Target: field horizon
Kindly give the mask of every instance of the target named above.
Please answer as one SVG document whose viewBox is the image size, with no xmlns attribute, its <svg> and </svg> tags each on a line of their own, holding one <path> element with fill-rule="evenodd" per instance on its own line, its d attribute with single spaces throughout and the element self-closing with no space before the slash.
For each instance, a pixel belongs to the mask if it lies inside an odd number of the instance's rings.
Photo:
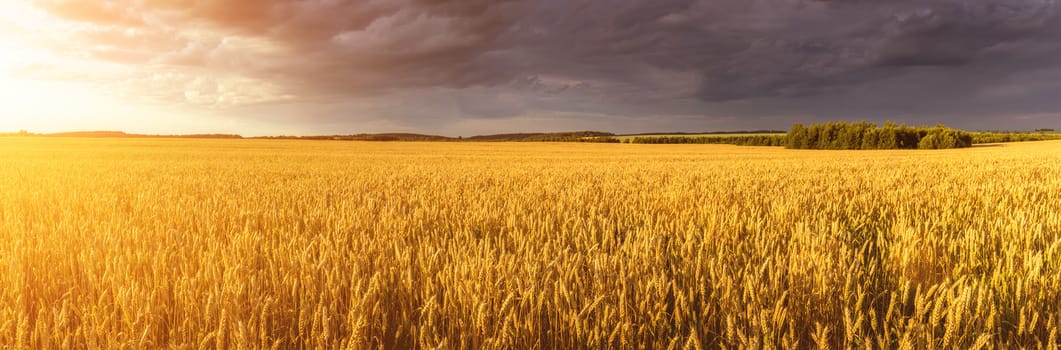
<svg viewBox="0 0 1061 350">
<path fill-rule="evenodd" d="M 325 140 L 331 138 L 347 136 L 359 136 L 363 137 L 397 135 L 414 138 L 405 141 L 462 140 L 466 141 L 487 140 L 500 137 L 506 140 L 518 140 L 511 137 L 503 137 L 514 135 L 556 135 L 580 133 L 589 133 L 613 136 L 621 140 L 631 139 L 637 137 L 715 137 L 780 135 L 787 134 L 786 130 L 739 130 L 717 131 L 680 131 L 656 132 L 618 133 L 592 130 L 570 131 L 546 131 L 511 133 L 482 134 L 467 136 L 445 136 L 428 133 L 400 132 L 351 133 L 281 134 L 245 136 L 233 133 L 165 133 L 159 134 L 133 133 L 117 130 L 83 130 L 39 133 L 24 130 L 0 132 L 0 137 L 25 136 L 82 137 L 129 138 L 225 138 Z M 1061 134 L 1061 132 L 1051 128 L 1037 128 L 1025 130 L 968 130 L 974 133 L 1022 133 Z"/>
</svg>

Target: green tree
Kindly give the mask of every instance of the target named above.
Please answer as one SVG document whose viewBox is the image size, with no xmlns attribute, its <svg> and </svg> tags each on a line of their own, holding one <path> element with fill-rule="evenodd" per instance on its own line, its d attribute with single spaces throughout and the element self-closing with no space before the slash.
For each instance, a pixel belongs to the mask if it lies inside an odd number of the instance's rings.
<svg viewBox="0 0 1061 350">
<path fill-rule="evenodd" d="M 862 143 L 860 149 L 875 149 L 879 148 L 879 141 L 880 133 L 878 129 L 874 126 L 870 127 L 872 128 L 868 128 L 863 131 Z"/>
</svg>

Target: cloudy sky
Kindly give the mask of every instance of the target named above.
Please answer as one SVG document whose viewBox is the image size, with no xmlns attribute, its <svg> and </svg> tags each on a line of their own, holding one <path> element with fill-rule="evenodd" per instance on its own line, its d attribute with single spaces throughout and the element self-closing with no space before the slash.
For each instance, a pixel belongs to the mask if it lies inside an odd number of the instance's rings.
<svg viewBox="0 0 1061 350">
<path fill-rule="evenodd" d="M 916 124 L 943 124 L 968 129 L 1010 129 L 1061 128 L 1061 16 L 1055 0 L 986 1 L 968 0 L 650 0 L 273 0 L 0 0 L 0 131 L 119 130 L 154 133 L 230 132 L 247 135 L 418 132 L 451 136 L 526 131 L 597 130 L 619 132 L 787 129 L 792 123 L 831 120 L 892 120 Z"/>
</svg>

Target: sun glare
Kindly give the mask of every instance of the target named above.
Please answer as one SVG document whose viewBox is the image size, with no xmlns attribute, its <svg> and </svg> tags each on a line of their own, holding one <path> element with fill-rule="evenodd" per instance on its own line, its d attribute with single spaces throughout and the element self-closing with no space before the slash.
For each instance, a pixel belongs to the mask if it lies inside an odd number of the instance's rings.
<svg viewBox="0 0 1061 350">
<path fill-rule="evenodd" d="M 70 23 L 52 18 L 25 2 L 0 0 L 0 132 L 23 130 L 35 132 L 49 132 L 75 130 L 81 128 L 90 129 L 122 127 L 116 120 L 129 112 L 129 108 L 84 78 L 97 73 L 94 66 L 78 59 L 64 56 L 62 52 L 55 52 L 53 42 L 71 27 Z"/>
<path fill-rule="evenodd" d="M 42 52 L 32 46 L 39 38 L 36 33 L 48 32 L 48 18 L 39 11 L 34 11 L 27 3 L 20 1 L 0 1 L 0 132 L 5 132 L 39 126 L 46 115 L 35 107 L 44 105 L 48 98 L 48 89 L 39 82 L 29 78 L 33 73 L 35 61 Z M 52 95 L 57 99 L 61 96 Z"/>
<path fill-rule="evenodd" d="M 71 102 L 83 98 L 79 96 L 72 96 L 71 84 L 66 82 L 37 79 L 32 78 L 34 68 L 15 59 L 19 56 L 19 52 L 3 46 L 0 50 L 0 132 L 8 132 L 23 129 L 36 129 L 58 127 L 68 121 L 66 114 L 71 111 L 65 107 Z"/>
</svg>

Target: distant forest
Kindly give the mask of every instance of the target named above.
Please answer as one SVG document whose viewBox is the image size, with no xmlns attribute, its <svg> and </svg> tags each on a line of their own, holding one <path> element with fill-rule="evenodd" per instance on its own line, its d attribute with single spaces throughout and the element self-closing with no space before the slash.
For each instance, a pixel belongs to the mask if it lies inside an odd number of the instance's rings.
<svg viewBox="0 0 1061 350">
<path fill-rule="evenodd" d="M 858 150 L 867 149 L 940 149 L 969 147 L 975 144 L 1046 140 L 1061 139 L 1061 133 L 1045 128 L 1029 132 L 998 131 L 972 132 L 958 130 L 939 125 L 932 127 L 915 127 L 887 122 L 882 126 L 864 121 L 852 123 L 841 121 L 807 125 L 795 124 L 787 134 L 765 135 L 731 135 L 723 136 L 701 135 L 684 135 L 638 136 L 623 141 L 630 143 L 653 144 L 728 144 L 744 146 L 782 146 L 792 149 Z"/>
<path fill-rule="evenodd" d="M 716 136 L 675 136 L 671 135 L 663 136 L 640 136 L 632 138 L 626 141 L 627 143 L 648 144 L 727 144 L 745 146 L 784 146 L 786 141 L 786 135 L 780 134 L 778 135 Z"/>
<path fill-rule="evenodd" d="M 796 124 L 790 129 L 785 144 L 786 149 L 827 149 L 840 150 L 871 149 L 942 149 L 971 147 L 973 143 L 973 135 L 968 132 L 953 129 L 940 125 L 933 127 L 912 127 L 905 125 L 899 125 L 889 122 L 880 127 L 865 121 L 857 123 L 835 122 L 808 125 Z"/>
<path fill-rule="evenodd" d="M 578 131 L 574 132 L 542 133 L 523 133 L 501 134 L 471 136 L 467 138 L 407 133 L 392 133 L 316 136 L 276 136 L 254 137 L 264 139 L 287 139 L 320 140 L 374 141 L 471 141 L 494 142 L 620 142 L 613 133 L 590 131 Z"/>
<path fill-rule="evenodd" d="M 1061 133 L 1049 128 L 1040 128 L 1033 132 L 995 131 L 970 132 L 952 129 L 941 125 L 930 127 L 915 127 L 888 122 L 881 126 L 866 122 L 848 122 L 840 121 L 806 125 L 796 123 L 788 132 L 769 130 L 688 133 L 684 132 L 652 133 L 617 135 L 613 133 L 596 131 L 555 132 L 551 133 L 515 133 L 454 137 L 409 133 L 389 133 L 303 136 L 268 136 L 246 137 L 234 134 L 205 134 L 159 135 L 134 134 L 117 131 L 88 131 L 38 134 L 25 131 L 14 133 L 0 133 L 0 136 L 75 137 L 242 139 L 367 141 L 496 142 L 586 142 L 609 143 L 664 144 L 727 144 L 743 146 L 774 146 L 795 149 L 934 149 L 969 147 L 974 144 L 1061 139 Z"/>
</svg>

